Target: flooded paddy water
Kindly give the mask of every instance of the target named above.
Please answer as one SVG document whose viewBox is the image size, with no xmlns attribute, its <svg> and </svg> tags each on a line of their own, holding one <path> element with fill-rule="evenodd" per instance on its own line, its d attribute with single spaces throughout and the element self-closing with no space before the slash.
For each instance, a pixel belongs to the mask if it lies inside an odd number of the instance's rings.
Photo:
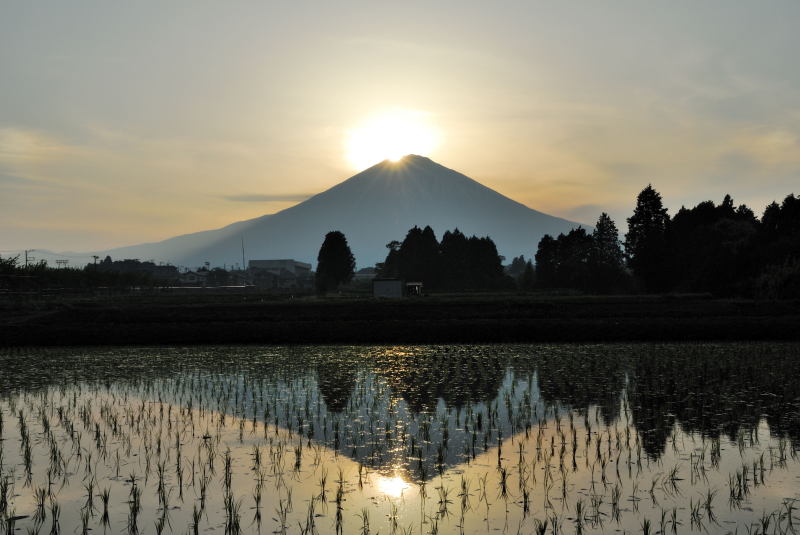
<svg viewBox="0 0 800 535">
<path fill-rule="evenodd" d="M 573 533 L 794 533 L 800 525 L 800 344 L 780 344 L 602 345 L 124 348 L 0 350 L 0 533 L 296 533 L 300 534 Z"/>
</svg>

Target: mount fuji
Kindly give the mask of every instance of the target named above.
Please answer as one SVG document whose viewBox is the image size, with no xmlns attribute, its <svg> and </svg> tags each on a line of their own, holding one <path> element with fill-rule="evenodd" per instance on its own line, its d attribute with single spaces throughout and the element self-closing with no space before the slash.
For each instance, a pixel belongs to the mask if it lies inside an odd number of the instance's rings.
<svg viewBox="0 0 800 535">
<path fill-rule="evenodd" d="M 462 174 L 421 156 L 409 155 L 396 162 L 384 161 L 296 205 L 276 213 L 232 224 L 219 229 L 178 236 L 159 242 L 119 248 L 99 253 L 117 259 L 129 258 L 150 259 L 186 266 L 199 266 L 208 261 L 213 266 L 241 262 L 243 241 L 247 260 L 289 258 L 315 264 L 318 251 L 326 233 L 332 230 L 341 230 L 347 238 L 359 267 L 367 267 L 384 260 L 387 252 L 386 244 L 393 240 L 402 241 L 410 227 L 430 225 L 440 238 L 444 231 L 457 228 L 467 235 L 490 236 L 496 243 L 499 253 L 509 259 L 520 254 L 532 256 L 543 234 L 555 235 L 583 225 L 534 210 L 499 193 Z"/>
</svg>

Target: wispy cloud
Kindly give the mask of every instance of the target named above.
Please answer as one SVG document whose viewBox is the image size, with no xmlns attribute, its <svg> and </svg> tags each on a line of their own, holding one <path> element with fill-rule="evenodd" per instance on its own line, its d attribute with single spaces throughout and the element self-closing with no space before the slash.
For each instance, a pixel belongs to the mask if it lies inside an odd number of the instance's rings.
<svg viewBox="0 0 800 535">
<path fill-rule="evenodd" d="M 72 152 L 70 147 L 45 134 L 33 130 L 9 127 L 2 127 L 0 131 L 0 164 L 10 164 L 24 162 L 35 162 L 44 161 L 63 156 Z"/>
<path fill-rule="evenodd" d="M 237 202 L 297 202 L 305 200 L 313 195 L 308 193 L 299 193 L 295 194 L 277 194 L 273 195 L 267 194 L 246 194 L 223 196 L 227 200 Z"/>
</svg>

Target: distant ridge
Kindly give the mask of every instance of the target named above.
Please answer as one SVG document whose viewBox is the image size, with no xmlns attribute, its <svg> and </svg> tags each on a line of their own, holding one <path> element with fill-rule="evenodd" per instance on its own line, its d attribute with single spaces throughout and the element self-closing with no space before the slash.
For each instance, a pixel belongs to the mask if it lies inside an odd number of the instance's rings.
<svg viewBox="0 0 800 535">
<path fill-rule="evenodd" d="M 160 242 L 124 247 L 98 253 L 116 258 L 152 259 L 185 266 L 199 266 L 208 261 L 212 266 L 242 263 L 241 240 L 246 244 L 246 259 L 291 258 L 316 265 L 316 256 L 326 232 L 340 229 L 347 237 L 359 267 L 370 266 L 385 259 L 387 242 L 402 240 L 410 227 L 430 225 L 440 239 L 443 231 L 458 228 L 467 235 L 491 236 L 502 255 L 509 259 L 520 254 L 532 256 L 539 240 L 546 233 L 555 235 L 583 225 L 534 210 L 426 157 L 409 155 L 397 162 L 384 161 L 298 204 L 277 213 L 235 223 L 219 229 L 178 236 Z"/>
</svg>

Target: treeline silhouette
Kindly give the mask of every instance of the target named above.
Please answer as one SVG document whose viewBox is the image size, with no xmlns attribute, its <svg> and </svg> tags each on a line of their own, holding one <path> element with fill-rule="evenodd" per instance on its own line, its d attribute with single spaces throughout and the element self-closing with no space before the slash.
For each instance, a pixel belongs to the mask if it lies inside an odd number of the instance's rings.
<svg viewBox="0 0 800 535">
<path fill-rule="evenodd" d="M 540 241 L 536 255 L 536 285 L 542 288 L 573 288 L 586 291 L 603 292 L 620 292 L 628 287 L 623 253 L 618 240 L 618 232 L 615 224 L 607 214 L 603 213 L 598 220 L 593 232 L 589 233 L 583 228 L 576 228 L 565 234 L 561 234 L 556 238 L 546 234 Z"/>
<path fill-rule="evenodd" d="M 439 243 L 432 228 L 428 225 L 422 229 L 416 226 L 409 230 L 403 242 L 393 241 L 386 245 L 389 250 L 385 262 L 378 264 L 378 276 L 382 278 L 399 278 L 409 281 L 422 281 L 426 290 L 502 289 L 514 286 L 513 280 L 504 273 L 501 257 L 498 253 L 495 243 L 488 237 L 466 236 L 456 228 L 452 231 L 446 231 Z"/>
<path fill-rule="evenodd" d="M 760 220 L 747 205 L 736 206 L 728 194 L 719 205 L 706 200 L 691 208 L 683 207 L 671 218 L 659 193 L 649 184 L 638 196 L 632 216 L 627 219 L 628 227 L 624 242 L 620 242 L 615 224 L 605 213 L 601 215 L 592 233 L 580 227 L 557 237 L 546 235 L 539 242 L 536 255 L 535 286 L 541 288 L 570 288 L 586 292 L 605 293 L 628 291 L 667 292 L 709 292 L 721 296 L 735 295 L 772 298 L 800 297 L 800 198 L 789 194 L 780 205 L 774 202 L 767 206 Z"/>
<path fill-rule="evenodd" d="M 16 291 L 36 290 L 58 288 L 96 288 L 100 287 L 119 288 L 125 288 L 157 285 L 162 281 L 146 269 L 108 269 L 102 262 L 98 264 L 90 264 L 84 268 L 52 268 L 43 260 L 25 265 L 20 263 L 19 256 L 0 258 L 0 288 Z M 128 259 L 127 263 L 148 264 Z"/>
</svg>

